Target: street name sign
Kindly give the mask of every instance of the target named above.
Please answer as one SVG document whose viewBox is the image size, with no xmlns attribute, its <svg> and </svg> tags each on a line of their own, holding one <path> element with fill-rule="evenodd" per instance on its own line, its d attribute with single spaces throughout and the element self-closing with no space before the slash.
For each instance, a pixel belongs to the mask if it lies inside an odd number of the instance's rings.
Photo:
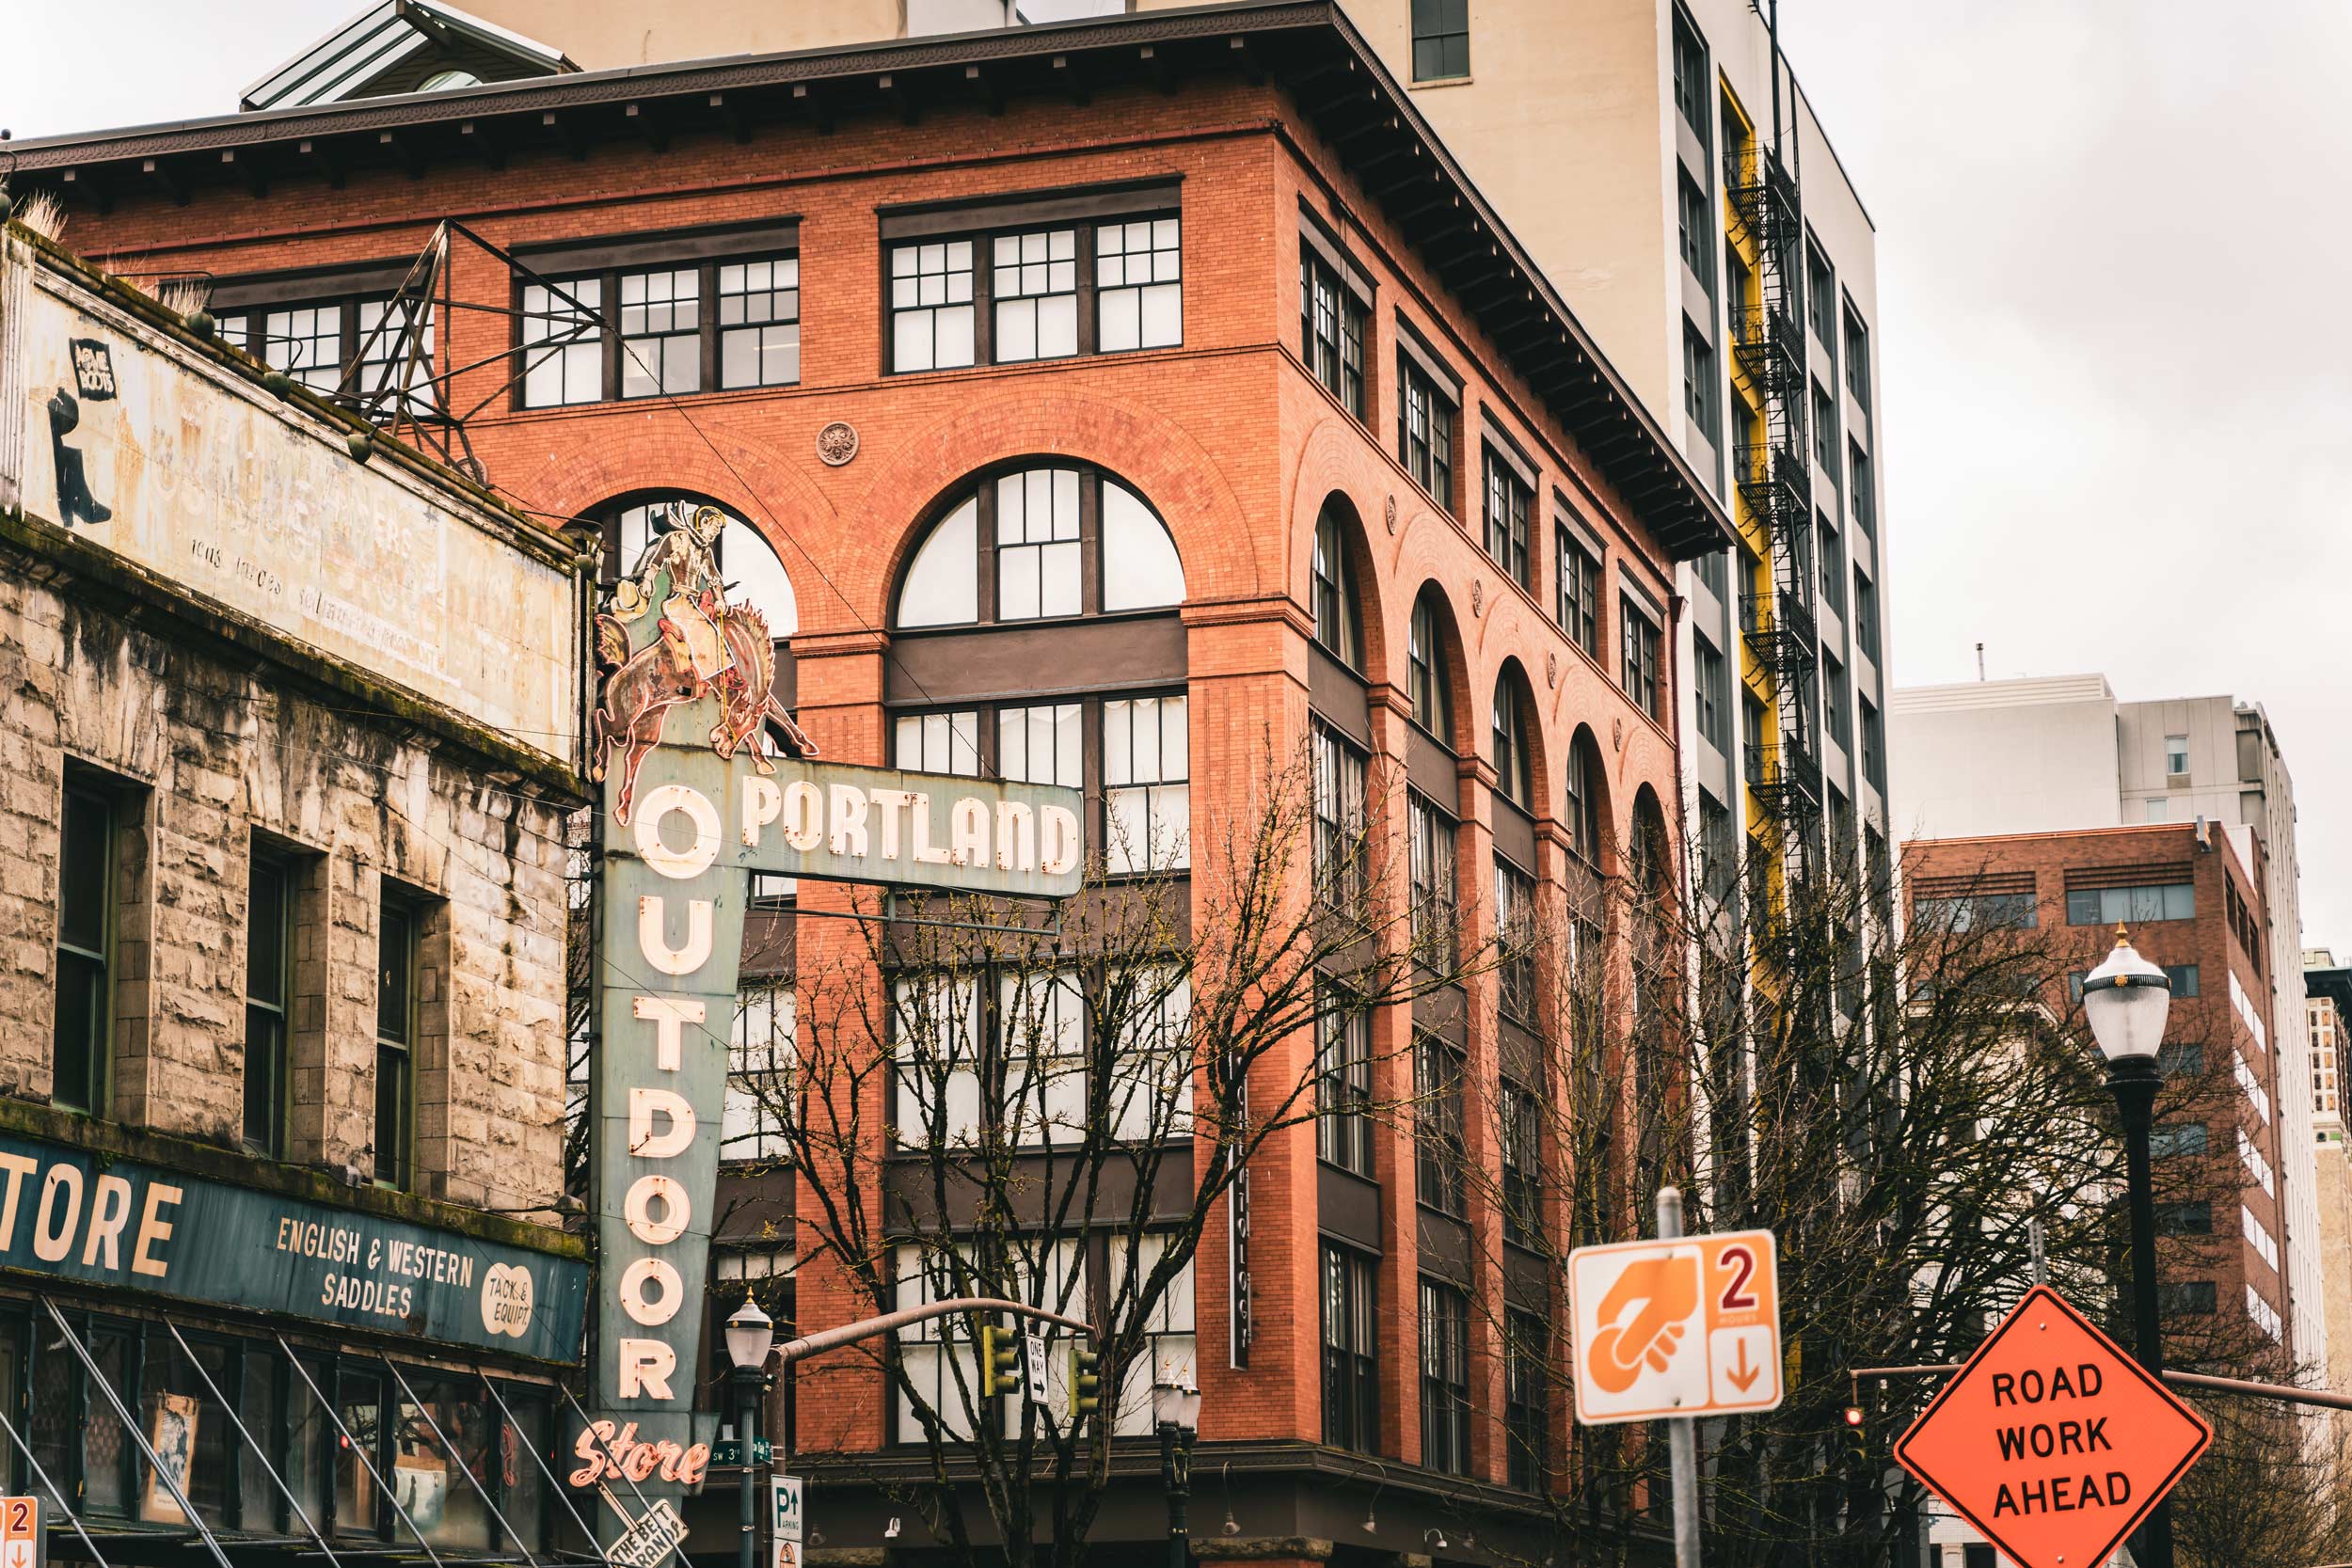
<svg viewBox="0 0 2352 1568">
<path fill-rule="evenodd" d="M 1761 1411 L 1776 1407 L 1783 1399 L 1775 1240 L 1770 1231 L 1758 1230 L 1583 1247 L 1569 1258 L 1577 1419 L 1587 1425 Z"/>
<path fill-rule="evenodd" d="M 1938 1395 L 1894 1448 L 1895 1458 L 2021 1568 L 2090 1568 L 2105 1561 L 2207 1448 L 2213 1435 L 2206 1422 L 2047 1286 L 2035 1286 Z"/>
</svg>

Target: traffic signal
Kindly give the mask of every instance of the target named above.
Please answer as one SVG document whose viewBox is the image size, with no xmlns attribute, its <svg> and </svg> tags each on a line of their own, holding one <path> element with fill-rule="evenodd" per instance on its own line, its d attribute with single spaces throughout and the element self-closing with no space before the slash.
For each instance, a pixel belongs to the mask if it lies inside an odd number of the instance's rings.
<svg viewBox="0 0 2352 1568">
<path fill-rule="evenodd" d="M 1100 1411 L 1100 1355 L 1084 1338 L 1073 1340 L 1071 1351 L 1071 1371 L 1072 1411 L 1074 1418 L 1082 1418 Z"/>
<path fill-rule="evenodd" d="M 980 1394 L 984 1399 L 1011 1394 L 1019 1390 L 1022 1385 L 1019 1350 L 1020 1336 L 1011 1330 L 983 1320 L 977 1328 Z"/>
<path fill-rule="evenodd" d="M 1866 1413 L 1861 1406 L 1850 1405 L 1843 1410 L 1843 1420 L 1847 1431 L 1849 1457 L 1859 1462 L 1867 1458 L 1867 1437 L 1865 1429 Z"/>
</svg>

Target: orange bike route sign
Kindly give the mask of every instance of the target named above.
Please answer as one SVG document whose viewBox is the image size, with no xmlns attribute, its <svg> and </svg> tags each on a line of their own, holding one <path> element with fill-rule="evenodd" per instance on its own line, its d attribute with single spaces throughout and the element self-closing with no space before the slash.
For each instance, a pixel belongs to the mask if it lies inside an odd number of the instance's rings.
<svg viewBox="0 0 2352 1568">
<path fill-rule="evenodd" d="M 1584 1247 L 1570 1254 L 1569 1274 L 1574 1330 L 1576 1415 L 1581 1423 L 1595 1424 L 1760 1411 L 1776 1407 L 1783 1398 L 1776 1246 L 1771 1231 L 1756 1230 Z"/>
</svg>

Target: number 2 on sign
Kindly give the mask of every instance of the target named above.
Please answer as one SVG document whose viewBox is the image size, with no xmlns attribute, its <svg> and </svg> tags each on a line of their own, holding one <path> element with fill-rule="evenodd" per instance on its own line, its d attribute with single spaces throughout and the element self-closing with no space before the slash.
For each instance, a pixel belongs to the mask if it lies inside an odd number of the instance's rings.
<svg viewBox="0 0 2352 1568">
<path fill-rule="evenodd" d="M 20 1497 L 8 1499 L 5 1516 L 4 1533 L 11 1536 L 30 1534 L 34 1527 L 32 1499 Z"/>
<path fill-rule="evenodd" d="M 1720 1266 L 1737 1271 L 1735 1275 L 1727 1282 L 1720 1298 L 1720 1310 L 1728 1311 L 1752 1311 L 1760 1305 L 1758 1298 L 1745 1288 L 1756 1270 L 1756 1260 L 1753 1251 L 1744 1245 L 1735 1244 L 1722 1249 L 1717 1260 Z"/>
</svg>

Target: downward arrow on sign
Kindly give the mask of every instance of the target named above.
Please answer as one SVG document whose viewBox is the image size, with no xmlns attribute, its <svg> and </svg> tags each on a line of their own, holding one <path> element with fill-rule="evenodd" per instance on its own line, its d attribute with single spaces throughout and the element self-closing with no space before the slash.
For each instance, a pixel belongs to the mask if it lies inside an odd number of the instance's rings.
<svg viewBox="0 0 2352 1568">
<path fill-rule="evenodd" d="M 1737 1343 L 1737 1358 L 1735 1368 L 1726 1370 L 1725 1375 L 1742 1394 L 1749 1390 L 1760 1375 L 1762 1368 L 1751 1367 L 1748 1358 L 1746 1338 L 1741 1337 Z"/>
</svg>

